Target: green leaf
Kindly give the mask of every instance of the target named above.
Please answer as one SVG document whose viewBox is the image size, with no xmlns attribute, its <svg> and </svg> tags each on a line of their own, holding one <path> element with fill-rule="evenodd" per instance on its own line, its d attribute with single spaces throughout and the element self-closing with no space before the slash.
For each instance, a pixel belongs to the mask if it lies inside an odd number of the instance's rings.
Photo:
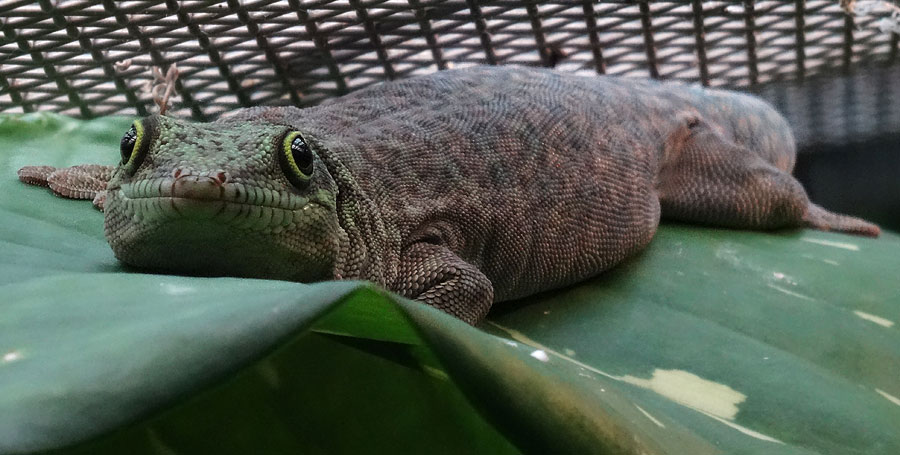
<svg viewBox="0 0 900 455">
<path fill-rule="evenodd" d="M 357 282 L 302 284 L 276 281 L 185 277 L 139 273 L 117 264 L 102 235 L 102 216 L 86 201 L 69 201 L 15 181 L 15 170 L 29 164 L 113 163 L 119 137 L 131 122 L 120 118 L 78 121 L 54 115 L 0 116 L 0 397 L 0 453 L 393 453 L 534 453 L 716 454 L 900 454 L 900 291 L 898 269 L 900 237 L 891 233 L 868 239 L 810 231 L 759 233 L 664 225 L 649 249 L 615 270 L 571 288 L 499 305 L 479 330 L 429 308 Z"/>
</svg>

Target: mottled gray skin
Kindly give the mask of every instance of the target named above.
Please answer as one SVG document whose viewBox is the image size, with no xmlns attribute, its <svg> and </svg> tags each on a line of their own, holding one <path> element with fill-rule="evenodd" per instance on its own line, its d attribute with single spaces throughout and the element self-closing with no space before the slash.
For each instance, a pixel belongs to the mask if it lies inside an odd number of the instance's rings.
<svg viewBox="0 0 900 455">
<path fill-rule="evenodd" d="M 722 226 L 755 229 L 807 226 L 877 236 L 878 228 L 864 221 L 830 213 L 809 202 L 800 184 L 790 176 L 796 154 L 792 134 L 784 119 L 764 102 L 747 95 L 639 80 L 565 75 L 548 70 L 479 67 L 376 85 L 307 109 L 280 107 L 242 109 L 215 123 L 199 124 L 155 116 L 142 121 L 152 137 L 146 157 L 135 170 L 123 164 L 113 175 L 106 192 L 106 235 L 118 258 L 132 265 L 178 272 L 265 277 L 306 281 L 358 278 L 371 280 L 403 295 L 428 303 L 472 323 L 482 319 L 494 301 L 508 300 L 573 283 L 604 271 L 647 245 L 662 217 Z M 315 169 L 308 188 L 300 189 L 288 182 L 276 156 L 286 132 L 299 130 L 315 152 Z M 37 172 L 25 172 L 23 180 L 41 183 Z M 60 173 L 56 181 L 78 180 Z"/>
</svg>

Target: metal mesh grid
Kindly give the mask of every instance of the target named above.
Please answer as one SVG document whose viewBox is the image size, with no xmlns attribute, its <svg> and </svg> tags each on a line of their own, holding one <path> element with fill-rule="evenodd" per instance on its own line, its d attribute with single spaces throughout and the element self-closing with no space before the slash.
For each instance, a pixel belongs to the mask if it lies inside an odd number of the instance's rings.
<svg viewBox="0 0 900 455">
<path fill-rule="evenodd" d="M 900 64 L 888 67 L 870 67 L 852 74 L 843 76 L 809 78 L 802 82 L 766 84 L 755 88 L 756 94 L 769 101 L 786 116 L 794 131 L 798 143 L 802 148 L 801 152 L 817 152 L 824 147 L 829 150 L 837 150 L 836 146 L 845 146 L 864 143 L 871 140 L 884 140 L 890 138 L 900 138 Z"/>
<path fill-rule="evenodd" d="M 207 121 L 234 107 L 271 104 L 308 105 L 379 81 L 474 64 L 513 64 L 555 67 L 563 71 L 674 79 L 714 86 L 742 87 L 775 97 L 776 104 L 788 110 L 808 109 L 801 120 L 815 136 L 815 120 L 843 106 L 794 104 L 784 90 L 767 90 L 772 81 L 803 80 L 820 73 L 850 74 L 858 65 L 875 61 L 891 64 L 897 61 L 898 35 L 878 31 L 875 16 L 859 19 L 845 14 L 836 0 L 755 1 L 511 0 L 230 0 L 217 2 L 184 0 L 89 1 L 81 0 L 0 0 L 0 112 L 47 110 L 86 117 L 111 114 L 146 115 L 155 109 L 147 86 L 151 68 L 165 69 L 175 62 L 180 72 L 173 114 Z M 900 98 L 890 84 L 878 88 Z M 881 107 L 856 109 L 866 114 Z M 900 123 L 886 126 L 896 132 Z"/>
</svg>

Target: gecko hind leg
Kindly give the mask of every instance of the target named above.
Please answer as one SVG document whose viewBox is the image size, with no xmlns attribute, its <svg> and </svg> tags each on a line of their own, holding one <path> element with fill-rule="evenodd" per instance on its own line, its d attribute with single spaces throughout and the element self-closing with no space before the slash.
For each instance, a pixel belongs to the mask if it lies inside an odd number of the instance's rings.
<svg viewBox="0 0 900 455">
<path fill-rule="evenodd" d="M 57 195 L 65 198 L 76 199 L 91 199 L 94 206 L 102 211 L 106 196 L 106 188 L 116 166 L 97 165 L 89 164 L 62 168 L 57 168 L 50 166 L 25 166 L 17 172 L 18 177 L 22 182 L 33 185 L 48 187 Z"/>
<path fill-rule="evenodd" d="M 773 229 L 789 227 L 808 227 L 825 231 L 834 231 L 874 237 L 880 234 L 878 226 L 860 219 L 831 212 L 811 202 L 802 186 L 793 176 L 770 163 L 751 151 L 725 139 L 710 128 L 703 126 L 692 133 L 674 159 L 661 170 L 658 185 L 663 218 L 727 227 L 747 229 Z"/>
</svg>

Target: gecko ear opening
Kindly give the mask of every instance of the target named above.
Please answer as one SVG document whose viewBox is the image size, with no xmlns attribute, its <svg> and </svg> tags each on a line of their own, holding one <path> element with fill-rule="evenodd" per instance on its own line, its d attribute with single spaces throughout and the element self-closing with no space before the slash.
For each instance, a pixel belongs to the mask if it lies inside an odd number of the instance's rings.
<svg viewBox="0 0 900 455">
<path fill-rule="evenodd" d="M 286 135 L 278 152 L 279 162 L 286 177 L 292 185 L 301 190 L 307 187 L 312 176 L 314 168 L 314 159 L 312 151 L 306 141 L 299 132 L 293 131 Z"/>
<path fill-rule="evenodd" d="M 132 175 L 141 164 L 143 160 L 150 141 L 146 140 L 146 136 L 144 124 L 141 120 L 136 120 L 125 134 L 120 143 L 120 150 L 122 159 L 120 165 L 125 168 L 128 174 Z"/>
</svg>

